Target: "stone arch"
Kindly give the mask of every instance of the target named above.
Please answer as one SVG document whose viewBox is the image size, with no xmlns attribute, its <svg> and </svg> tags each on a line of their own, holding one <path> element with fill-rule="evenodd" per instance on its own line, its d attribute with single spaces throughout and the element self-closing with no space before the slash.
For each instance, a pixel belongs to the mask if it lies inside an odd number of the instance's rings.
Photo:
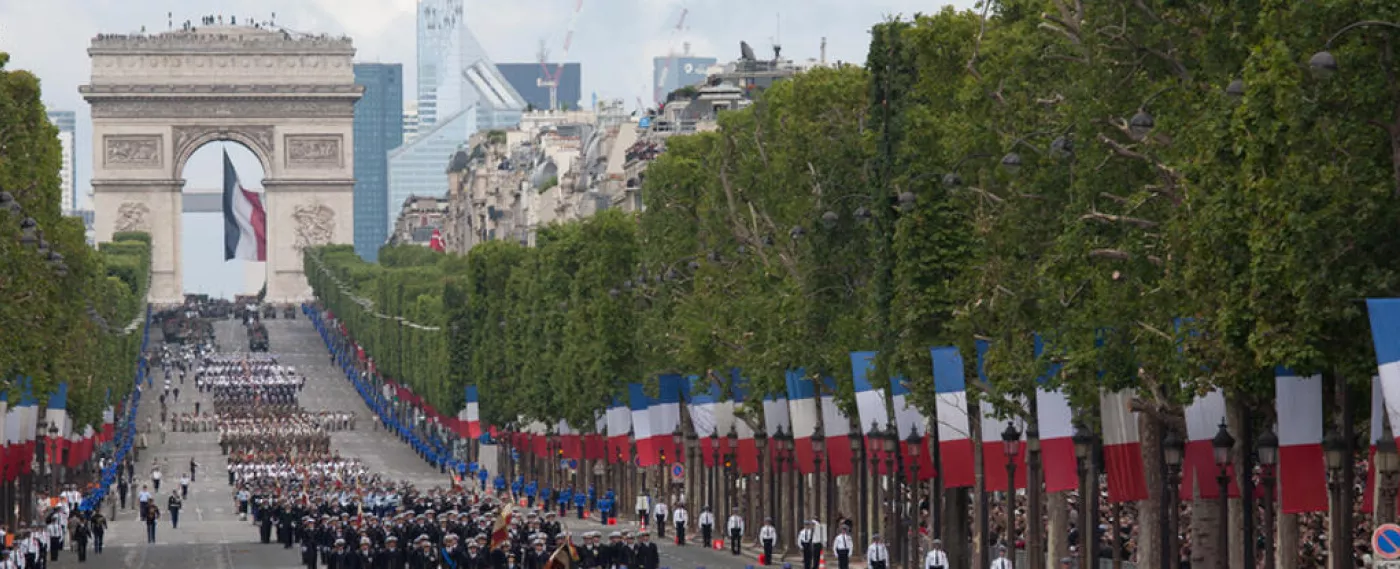
<svg viewBox="0 0 1400 569">
<path fill-rule="evenodd" d="M 293 35 L 253 26 L 211 26 L 140 35 L 100 34 L 90 43 L 91 77 L 78 91 L 91 106 L 94 159 L 92 174 L 95 239 L 101 243 L 123 228 L 144 228 L 152 234 L 151 303 L 180 303 L 184 290 L 181 256 L 184 169 L 198 149 L 211 141 L 232 141 L 249 149 L 262 165 L 267 229 L 266 267 L 267 299 L 280 303 L 307 299 L 311 293 L 302 265 L 301 248 L 311 244 L 350 243 L 353 239 L 353 108 L 365 89 L 355 83 L 353 67 L 354 48 L 352 40 L 321 35 Z"/>
<path fill-rule="evenodd" d="M 180 178 L 187 162 L 198 149 L 211 142 L 228 141 L 239 143 L 253 153 L 258 159 L 263 169 L 264 177 L 273 177 L 275 158 L 275 129 L 272 125 L 260 126 L 185 125 L 172 127 L 172 178 Z"/>
</svg>

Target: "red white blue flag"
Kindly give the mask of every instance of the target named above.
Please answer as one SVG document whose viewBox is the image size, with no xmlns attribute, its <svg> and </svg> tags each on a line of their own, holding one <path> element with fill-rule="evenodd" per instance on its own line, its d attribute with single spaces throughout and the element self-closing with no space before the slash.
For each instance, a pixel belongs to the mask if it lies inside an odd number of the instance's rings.
<svg viewBox="0 0 1400 569">
<path fill-rule="evenodd" d="M 225 151 L 223 157 L 224 170 L 223 207 L 225 223 L 225 260 L 239 259 L 250 261 L 266 261 L 266 214 L 259 194 L 245 189 L 241 185 L 234 167 Z"/>
</svg>

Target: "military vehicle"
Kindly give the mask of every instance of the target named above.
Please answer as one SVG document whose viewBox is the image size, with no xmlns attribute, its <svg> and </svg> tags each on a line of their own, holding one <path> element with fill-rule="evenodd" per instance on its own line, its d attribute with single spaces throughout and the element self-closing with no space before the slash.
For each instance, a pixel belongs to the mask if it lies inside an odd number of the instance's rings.
<svg viewBox="0 0 1400 569">
<path fill-rule="evenodd" d="M 295 319 L 297 311 L 297 306 L 294 304 L 287 304 L 283 310 L 283 317 L 288 320 Z"/>
<path fill-rule="evenodd" d="M 267 352 L 269 348 L 267 328 L 260 321 L 249 326 L 248 331 L 249 350 L 252 352 Z"/>
</svg>

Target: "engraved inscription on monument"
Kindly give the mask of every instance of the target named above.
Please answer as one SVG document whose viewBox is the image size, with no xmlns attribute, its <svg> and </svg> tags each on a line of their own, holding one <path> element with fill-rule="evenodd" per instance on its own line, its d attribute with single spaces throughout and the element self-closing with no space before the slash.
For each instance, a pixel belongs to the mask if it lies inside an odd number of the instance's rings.
<svg viewBox="0 0 1400 569">
<path fill-rule="evenodd" d="M 286 160 L 289 165 L 317 168 L 333 168 L 342 166 L 343 162 L 341 139 L 340 135 L 290 135 L 285 138 L 287 156 Z"/>
<path fill-rule="evenodd" d="M 104 166 L 118 168 L 159 168 L 162 164 L 162 137 L 158 135 L 108 135 L 103 138 L 104 155 Z"/>
</svg>

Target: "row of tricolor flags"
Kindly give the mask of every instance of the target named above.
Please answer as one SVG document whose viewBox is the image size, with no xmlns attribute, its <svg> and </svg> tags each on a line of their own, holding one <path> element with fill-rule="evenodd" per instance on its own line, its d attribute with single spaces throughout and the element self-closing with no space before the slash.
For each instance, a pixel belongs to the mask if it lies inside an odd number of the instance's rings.
<svg viewBox="0 0 1400 569">
<path fill-rule="evenodd" d="M 40 414 L 38 401 L 33 395 L 32 378 L 20 377 L 15 384 L 19 393 L 18 401 L 11 407 L 8 393 L 0 393 L 0 441 L 4 442 L 0 450 L 0 482 L 14 481 L 18 476 L 31 473 L 39 445 L 45 445 L 46 461 L 51 464 L 63 464 L 69 467 L 77 467 L 91 458 L 97 446 L 111 440 L 114 432 L 115 410 L 109 406 L 103 411 L 101 430 L 94 430 L 90 425 L 76 426 L 67 412 L 68 385 L 62 382 L 48 398 L 48 404 L 43 416 L 46 425 L 53 425 L 56 433 L 52 436 L 38 429 Z"/>
<path fill-rule="evenodd" d="M 1007 488 L 1004 447 L 999 436 L 1010 420 L 997 418 L 985 401 L 976 414 L 970 412 L 963 356 L 956 347 L 931 347 L 937 421 L 933 421 L 908 401 L 909 385 L 896 377 L 885 390 L 871 380 L 876 352 L 851 352 L 857 418 L 848 417 L 832 400 L 837 387 L 832 377 L 815 381 L 799 368 L 787 373 L 785 392 L 758 398 L 746 392 L 746 379 L 735 369 L 725 382 L 697 376 L 662 375 L 654 396 L 639 383 L 629 384 L 626 397 L 616 397 L 587 433 L 563 422 L 551 426 L 536 422 L 506 435 L 514 448 L 543 457 L 554 451 L 569 459 L 632 463 L 644 467 L 687 460 L 672 438 L 682 420 L 681 405 L 686 404 L 704 466 L 715 466 L 722 457 L 731 457 L 740 473 L 760 473 L 763 460 L 794 466 L 801 473 L 814 473 L 818 467 L 836 477 L 856 472 L 851 437 L 866 436 L 893 423 L 902 442 L 916 430 L 925 437 L 934 423 L 938 469 L 930 452 L 911 453 L 904 441 L 899 448 L 907 479 L 940 477 L 945 488 L 974 487 L 974 441 L 969 421 L 978 420 L 986 439 L 981 441 L 985 488 L 996 490 Z M 1327 477 L 1322 446 L 1324 422 L 1322 377 L 1279 368 L 1275 373 L 1276 416 L 1288 419 L 1279 423 L 1278 499 L 1283 513 L 1327 511 Z M 1148 498 L 1137 412 L 1132 407 L 1132 391 L 1104 392 L 1099 396 L 1108 498 L 1113 502 L 1132 502 Z M 1371 451 L 1383 433 L 1383 417 L 1400 426 L 1400 299 L 1370 299 L 1368 304 L 1379 373 L 1373 381 Z M 1219 497 L 1211 442 L 1226 414 L 1226 396 L 1219 390 L 1200 395 L 1185 409 L 1186 445 L 1179 491 L 1183 499 Z M 1062 492 L 1077 489 L 1077 468 L 1072 439 L 1075 413 L 1064 394 L 1043 387 L 1035 393 L 1045 491 Z M 481 423 L 477 387 L 466 387 L 466 404 L 451 426 L 461 435 L 475 439 L 502 435 Z M 793 437 L 796 461 L 779 462 L 772 449 L 762 458 L 755 435 L 759 428 L 770 439 L 781 432 Z M 1025 489 L 1025 445 L 1021 445 L 1013 485 Z M 980 340 L 976 346 L 978 380 L 986 381 L 982 363 L 991 344 Z M 754 424 L 739 410 L 751 405 L 762 405 L 761 424 Z M 819 425 L 825 440 L 823 456 L 818 457 L 811 440 Z M 874 470 L 885 473 L 885 457 L 875 449 Z M 1238 495 L 1238 479 L 1232 470 L 1229 495 Z M 1046 384 L 1059 370 L 1055 365 L 1039 381 Z M 1374 487 L 1374 475 L 1368 477 L 1366 491 L 1369 497 Z M 737 434 L 735 448 L 729 448 L 729 432 Z M 1046 348 L 1038 338 L 1035 347 L 1037 357 Z"/>
</svg>

